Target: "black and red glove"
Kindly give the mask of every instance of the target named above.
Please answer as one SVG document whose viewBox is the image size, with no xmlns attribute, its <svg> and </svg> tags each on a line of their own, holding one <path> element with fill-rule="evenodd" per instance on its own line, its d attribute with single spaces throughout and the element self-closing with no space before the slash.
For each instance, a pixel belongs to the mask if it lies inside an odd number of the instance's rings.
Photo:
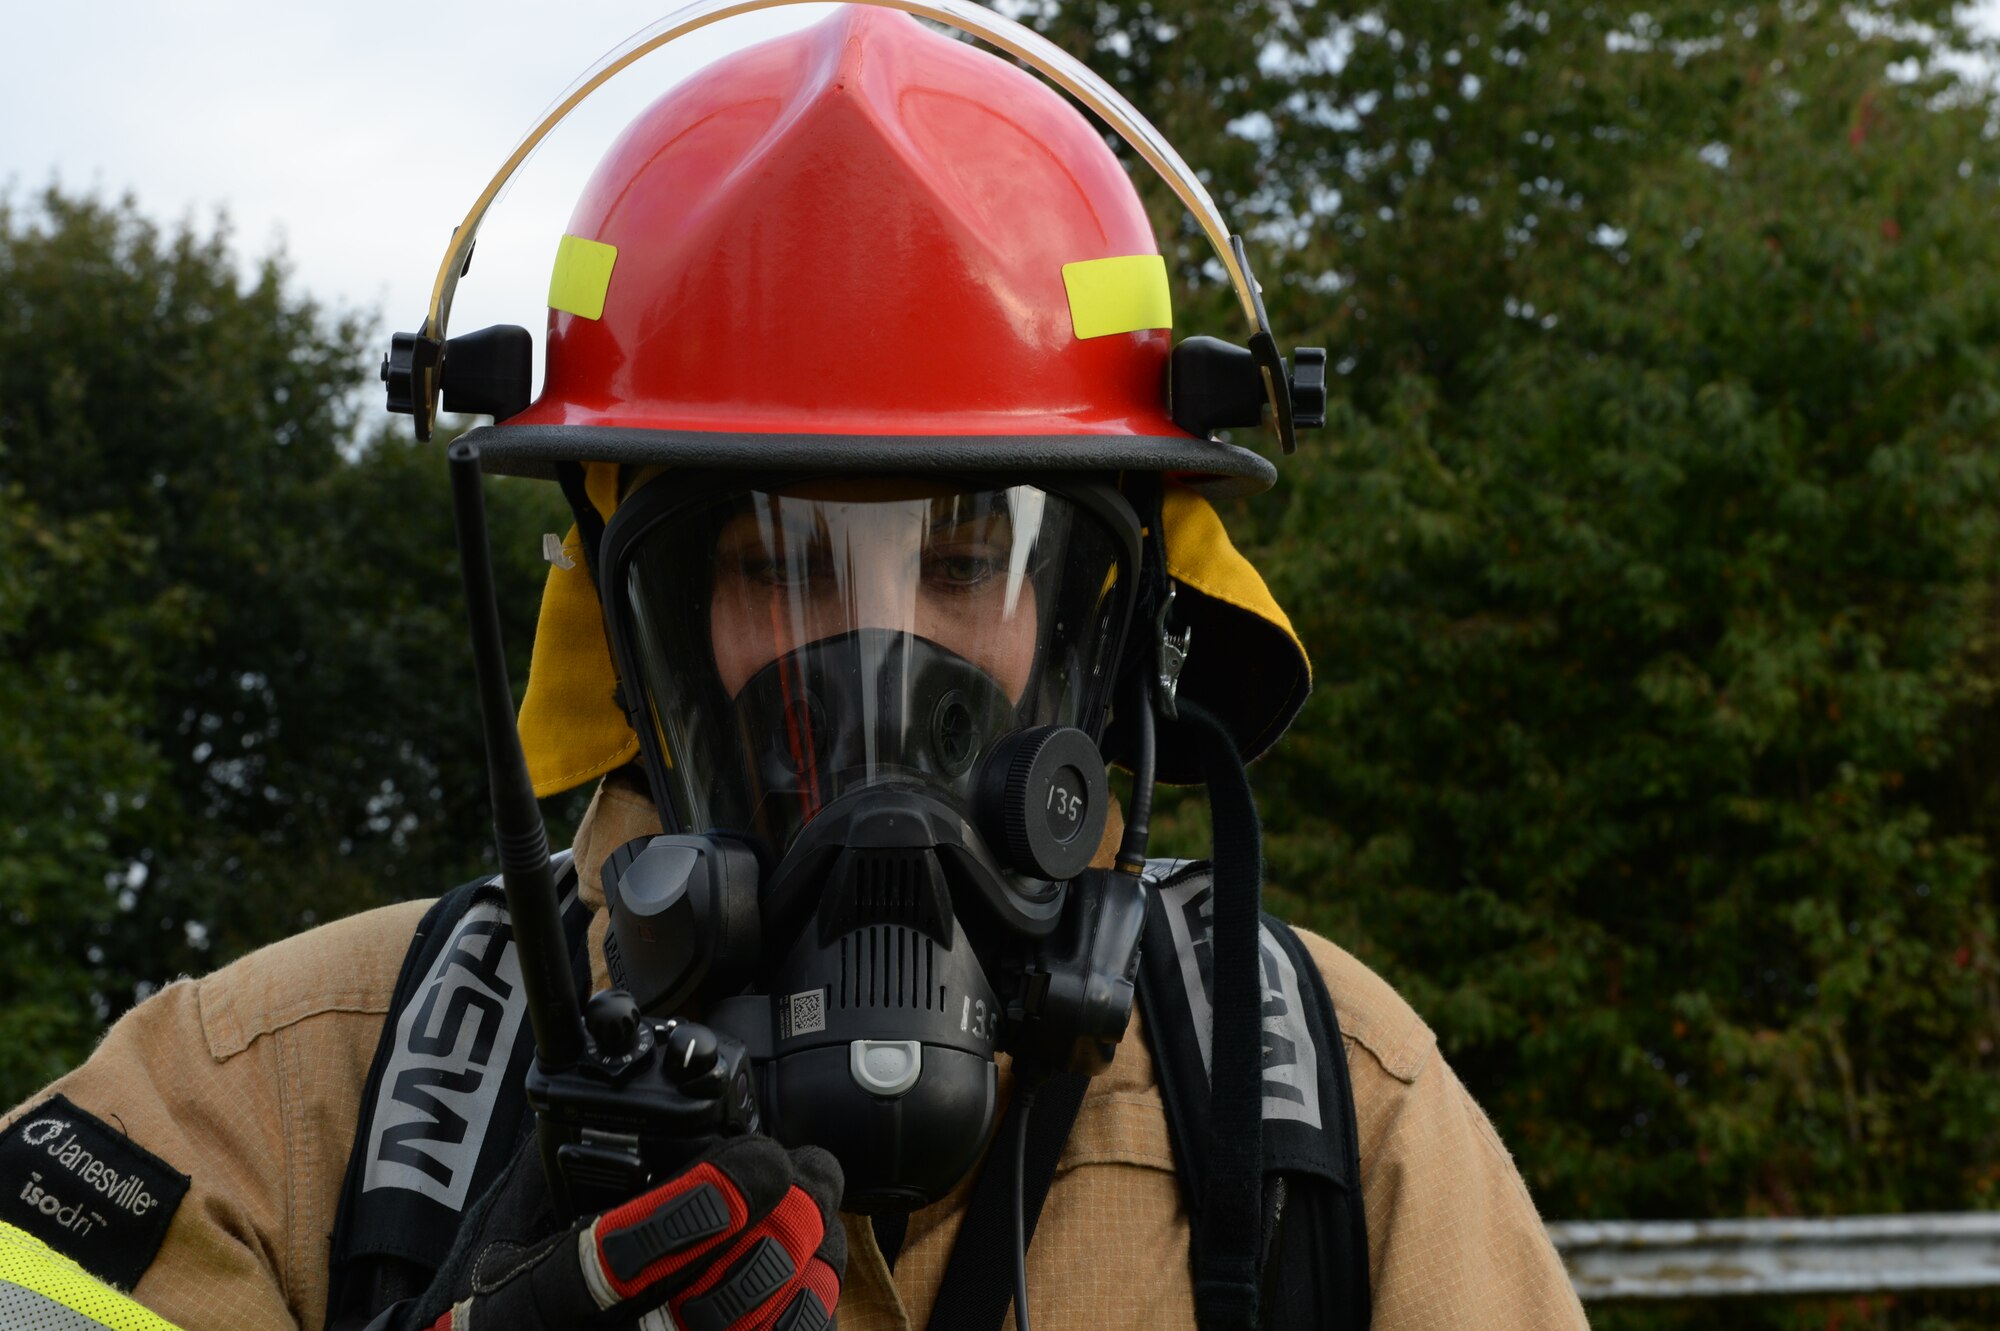
<svg viewBox="0 0 2000 1331">
<path fill-rule="evenodd" d="M 832 1324 L 846 1259 L 845 1237 L 835 1211 L 843 1188 L 839 1167 L 826 1152 L 810 1147 L 788 1152 L 768 1138 L 753 1135 L 722 1139 L 680 1175 L 625 1204 L 530 1244 L 508 1236 L 536 1215 L 547 1215 L 546 1191 L 533 1144 L 475 1216 L 440 1277 L 455 1303 L 426 1325 L 429 1331 L 749 1331 L 818 1331 Z"/>
</svg>

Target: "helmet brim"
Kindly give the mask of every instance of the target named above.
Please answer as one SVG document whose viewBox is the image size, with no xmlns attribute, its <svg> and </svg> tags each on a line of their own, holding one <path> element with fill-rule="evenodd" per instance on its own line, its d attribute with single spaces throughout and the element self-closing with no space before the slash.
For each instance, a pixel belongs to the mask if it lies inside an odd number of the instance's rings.
<svg viewBox="0 0 2000 1331">
<path fill-rule="evenodd" d="M 1276 466 L 1262 455 L 1236 445 L 1188 437 L 1087 434 L 961 436 L 744 433 L 589 425 L 503 424 L 478 427 L 464 437 L 478 444 L 485 471 L 552 480 L 559 462 L 604 462 L 692 469 L 783 471 L 823 469 L 860 473 L 972 473 L 1158 471 L 1212 500 L 1261 494 L 1276 482 Z"/>
</svg>

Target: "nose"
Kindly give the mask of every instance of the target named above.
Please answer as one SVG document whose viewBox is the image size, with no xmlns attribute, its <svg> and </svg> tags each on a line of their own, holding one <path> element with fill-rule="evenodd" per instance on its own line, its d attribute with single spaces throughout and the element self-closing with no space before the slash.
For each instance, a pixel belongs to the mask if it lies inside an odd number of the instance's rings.
<svg viewBox="0 0 2000 1331">
<path fill-rule="evenodd" d="M 829 524 L 836 567 L 834 591 L 841 599 L 834 622 L 845 620 L 848 627 L 912 631 L 916 621 L 916 600 L 920 583 L 917 573 L 926 526 L 924 513 L 903 511 L 917 506 L 880 505 L 848 511 L 839 524 Z"/>
</svg>

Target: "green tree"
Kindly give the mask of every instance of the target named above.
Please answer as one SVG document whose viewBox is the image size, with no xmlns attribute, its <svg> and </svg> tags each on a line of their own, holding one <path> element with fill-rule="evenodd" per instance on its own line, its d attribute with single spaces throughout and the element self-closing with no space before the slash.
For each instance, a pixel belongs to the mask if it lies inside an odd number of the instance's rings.
<svg viewBox="0 0 2000 1331">
<path fill-rule="evenodd" d="M 146 560 L 145 543 L 106 520 L 82 519 L 59 525 L 45 523 L 17 486 L 0 487 L 0 642 L 7 645 L 0 681 L 0 801 L 13 815 L 0 830 L 0 894 L 8 926 L 0 932 L 0 971 L 10 978 L 10 998 L 0 1009 L 0 1091 L 37 1086 L 60 1073 L 94 1037 L 105 1014 L 86 955 L 130 884 L 127 865 L 114 851 L 118 841 L 143 839 L 160 806 L 165 768 L 155 748 L 139 735 L 155 640 L 177 635 L 170 604 L 136 608 L 125 602 L 125 583 Z"/>
<path fill-rule="evenodd" d="M 52 192 L 0 211 L 0 710 L 0 788 L 14 817 L 0 859 L 0 897 L 10 913 L 3 961 L 28 1001 L 7 1008 L 0 1100 L 11 1103 L 85 1052 L 100 1023 L 175 974 L 204 971 L 255 945 L 321 919 L 402 897 L 433 895 L 478 870 L 490 835 L 442 452 L 380 425 L 361 320 L 328 314 L 294 290 L 280 259 L 266 259 L 245 279 L 224 228 L 158 230 L 129 201 L 115 206 Z M 516 681 L 523 681 L 539 586 L 538 533 L 565 520 L 545 486 L 506 481 L 491 485 L 496 562 Z"/>
<path fill-rule="evenodd" d="M 1275 901 L 1363 955 L 1411 996 L 1501 1128 L 1549 1216 L 1717 1216 L 1978 1208 L 2000 1202 L 2000 958 L 1995 949 L 1993 669 L 2000 301 L 1993 93 L 1932 60 L 1939 49 L 1977 46 L 1947 6 L 1382 4 L 1357 10 L 1269 0 L 1226 5 L 1113 0 L 1031 10 L 1030 19 L 1101 68 L 1167 130 L 1253 244 L 1280 333 L 1327 344 L 1338 371 L 1330 427 L 1285 464 L 1279 495 L 1234 512 L 1318 665 L 1318 691 L 1293 733 L 1258 773 Z M 1608 1324 L 1832 1325 L 1826 1304 L 1601 1315 Z M 1228 317 L 1202 247 L 1163 205 L 1193 331 Z M 1848 1325 L 1916 1325 L 1950 1300 L 1841 1306 Z M 1186 849 L 1200 843 L 1201 811 L 1182 803 L 1164 822 Z"/>
</svg>

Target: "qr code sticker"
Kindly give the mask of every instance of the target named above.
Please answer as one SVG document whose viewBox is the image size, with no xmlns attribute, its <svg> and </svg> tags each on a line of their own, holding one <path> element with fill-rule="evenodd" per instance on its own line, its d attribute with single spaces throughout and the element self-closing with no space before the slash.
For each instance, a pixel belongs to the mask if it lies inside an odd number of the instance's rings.
<svg viewBox="0 0 2000 1331">
<path fill-rule="evenodd" d="M 790 995 L 786 1038 L 823 1031 L 825 1027 L 825 992 L 822 988 Z"/>
</svg>

